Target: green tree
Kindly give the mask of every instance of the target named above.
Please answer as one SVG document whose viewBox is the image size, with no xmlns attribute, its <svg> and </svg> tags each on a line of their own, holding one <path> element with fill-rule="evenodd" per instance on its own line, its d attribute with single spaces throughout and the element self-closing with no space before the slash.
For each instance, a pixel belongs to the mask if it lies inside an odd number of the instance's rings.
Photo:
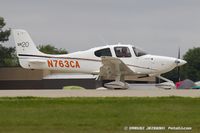
<svg viewBox="0 0 200 133">
<path fill-rule="evenodd" d="M 4 42 L 9 40 L 10 33 L 10 29 L 4 30 L 3 29 L 6 24 L 3 17 L 0 17 L 0 42 Z"/>
<path fill-rule="evenodd" d="M 4 47 L 1 43 L 2 43 L 9 40 L 10 32 L 12 30 L 8 29 L 5 30 L 3 29 L 6 24 L 3 17 L 0 17 L 0 63 L 0 67 L 7 66 L 14 66 L 18 65 L 18 61 L 15 53 L 15 47 Z"/>
<path fill-rule="evenodd" d="M 19 66 L 18 60 L 16 54 L 15 55 L 16 50 L 15 52 L 15 47 L 5 47 L 1 45 L 0 46 L 0 67 L 4 67 L 7 66 L 5 67 L 10 66 Z"/>
<path fill-rule="evenodd" d="M 199 81 L 200 79 L 200 47 L 196 47 L 198 48 L 193 48 L 188 50 L 187 52 L 183 57 L 183 59 L 187 61 L 187 64 L 183 66 L 182 73 L 182 74 L 184 78 L 188 78 L 194 81 Z"/>
<path fill-rule="evenodd" d="M 68 52 L 64 49 L 61 48 L 59 49 L 49 44 L 45 45 L 39 45 L 37 48 L 42 52 L 48 54 L 67 54 Z"/>
</svg>

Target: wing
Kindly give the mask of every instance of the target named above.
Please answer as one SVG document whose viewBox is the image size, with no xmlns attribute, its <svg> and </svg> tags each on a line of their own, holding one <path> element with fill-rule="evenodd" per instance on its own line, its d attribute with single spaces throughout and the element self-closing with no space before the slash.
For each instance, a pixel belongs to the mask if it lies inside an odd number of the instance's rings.
<svg viewBox="0 0 200 133">
<path fill-rule="evenodd" d="M 124 62 L 117 58 L 105 56 L 102 56 L 101 58 L 103 66 L 100 69 L 100 76 L 108 78 L 115 77 L 121 75 L 125 76 L 126 75 L 136 75 L 138 74 L 134 72 L 125 64 L 124 63 Z"/>
</svg>

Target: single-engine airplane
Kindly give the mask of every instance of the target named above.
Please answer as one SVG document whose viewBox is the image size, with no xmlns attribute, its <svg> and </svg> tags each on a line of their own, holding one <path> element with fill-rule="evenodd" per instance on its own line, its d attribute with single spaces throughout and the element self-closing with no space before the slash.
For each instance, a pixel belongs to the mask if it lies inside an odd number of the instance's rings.
<svg viewBox="0 0 200 133">
<path fill-rule="evenodd" d="M 159 75 L 170 71 L 176 67 L 184 65 L 186 61 L 179 59 L 170 57 L 153 55 L 147 53 L 141 50 L 134 46 L 130 45 L 120 44 L 103 46 L 90 49 L 85 51 L 81 51 L 68 54 L 59 55 L 55 55 L 47 54 L 40 52 L 36 47 L 29 34 L 24 30 L 17 29 L 13 30 L 14 38 L 16 46 L 17 54 L 20 64 L 23 68 L 30 69 L 40 69 L 59 70 L 71 73 L 82 73 L 89 74 L 98 75 L 98 77 L 104 77 L 109 78 L 114 77 L 115 81 L 104 84 L 108 88 L 116 88 L 127 89 L 129 84 L 124 81 L 124 76 L 132 75 L 138 78 L 153 76 L 158 77 L 162 79 L 171 83 L 173 83 L 169 80 Z"/>
</svg>

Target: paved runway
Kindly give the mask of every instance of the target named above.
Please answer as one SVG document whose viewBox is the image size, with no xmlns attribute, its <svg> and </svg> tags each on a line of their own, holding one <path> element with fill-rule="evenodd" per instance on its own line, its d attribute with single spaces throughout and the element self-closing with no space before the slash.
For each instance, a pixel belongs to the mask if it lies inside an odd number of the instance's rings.
<svg viewBox="0 0 200 133">
<path fill-rule="evenodd" d="M 25 96 L 44 97 L 153 97 L 172 96 L 191 97 L 200 97 L 200 90 L 178 90 L 174 89 L 170 90 L 156 89 L 135 89 L 133 90 L 0 90 L 0 97 L 21 97 Z"/>
</svg>

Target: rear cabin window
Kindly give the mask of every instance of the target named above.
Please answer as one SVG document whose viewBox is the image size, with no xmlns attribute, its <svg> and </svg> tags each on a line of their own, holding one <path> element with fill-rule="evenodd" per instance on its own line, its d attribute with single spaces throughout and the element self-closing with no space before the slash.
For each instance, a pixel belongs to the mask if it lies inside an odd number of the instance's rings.
<svg viewBox="0 0 200 133">
<path fill-rule="evenodd" d="M 128 47 L 116 47 L 114 48 L 116 56 L 119 57 L 131 57 L 131 55 L 130 51 Z"/>
<path fill-rule="evenodd" d="M 95 51 L 94 55 L 95 53 L 95 56 L 99 57 L 104 56 L 112 56 L 110 49 L 111 48 L 104 48 L 106 49 L 102 49 Z"/>
</svg>

